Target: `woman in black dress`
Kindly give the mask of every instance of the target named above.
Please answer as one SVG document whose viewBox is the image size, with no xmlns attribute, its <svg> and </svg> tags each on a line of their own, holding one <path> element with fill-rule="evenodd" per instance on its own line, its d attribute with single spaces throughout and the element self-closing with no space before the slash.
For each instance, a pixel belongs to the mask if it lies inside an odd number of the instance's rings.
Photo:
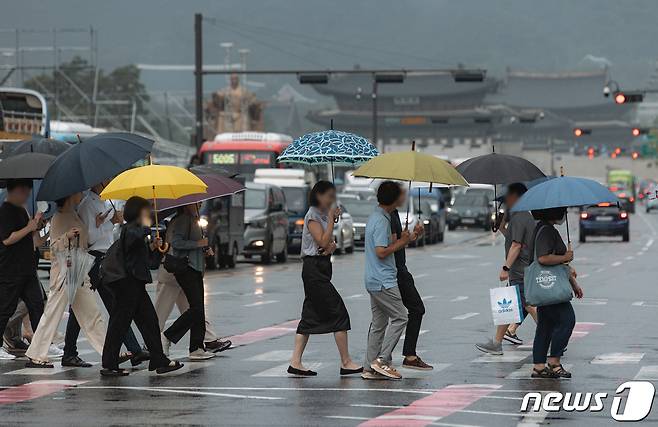
<svg viewBox="0 0 658 427">
<path fill-rule="evenodd" d="M 120 245 L 120 254 L 114 258 L 110 255 L 103 262 L 102 266 L 110 267 L 105 262 L 123 265 L 124 277 L 110 284 L 115 291 L 114 300 L 110 314 L 108 328 L 103 348 L 101 376 L 121 376 L 128 375 L 128 371 L 119 368 L 119 353 L 123 339 L 134 319 L 150 353 L 149 371 L 155 370 L 159 375 L 179 369 L 183 366 L 180 362 L 168 360 L 163 351 L 156 311 L 144 286 L 152 281 L 150 271 L 150 256 L 162 242 L 157 240 L 149 244 L 148 239 L 151 233 L 151 209 L 148 201 L 139 197 L 132 197 L 127 202 L 124 209 L 124 216 L 126 223 L 122 228 L 120 238 L 114 245 Z"/>
<path fill-rule="evenodd" d="M 310 207 L 304 219 L 301 249 L 303 263 L 302 274 L 305 296 L 301 319 L 296 332 L 294 351 L 287 372 L 299 376 L 315 376 L 317 373 L 304 367 L 301 360 L 305 348 L 311 334 L 320 334 L 333 333 L 341 358 L 340 375 L 348 375 L 362 372 L 362 368 L 353 362 L 349 353 L 347 331 L 351 328 L 348 312 L 341 297 L 331 282 L 332 272 L 331 254 L 336 250 L 333 234 L 334 219 L 340 217 L 340 209 L 333 207 L 336 202 L 336 190 L 334 185 L 327 181 L 318 181 L 310 192 Z"/>
</svg>

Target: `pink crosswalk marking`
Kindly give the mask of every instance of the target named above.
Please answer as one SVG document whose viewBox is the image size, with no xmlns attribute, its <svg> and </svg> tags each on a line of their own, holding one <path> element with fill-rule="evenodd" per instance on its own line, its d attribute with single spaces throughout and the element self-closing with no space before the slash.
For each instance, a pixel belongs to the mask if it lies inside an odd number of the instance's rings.
<svg viewBox="0 0 658 427">
<path fill-rule="evenodd" d="M 570 342 L 582 338 L 586 336 L 590 333 L 600 328 L 605 325 L 605 323 L 587 322 L 577 322 L 573 330 L 570 340 Z"/>
<path fill-rule="evenodd" d="M 235 347 L 249 344 L 294 333 L 300 320 L 298 319 L 272 326 L 259 329 L 228 337 L 232 342 Z"/>
<path fill-rule="evenodd" d="M 387 413 L 360 424 L 360 427 L 422 427 L 428 425 L 463 409 L 469 406 L 483 397 L 499 389 L 501 385 L 484 384 L 478 385 L 456 385 L 448 386 L 426 397 L 413 402 L 408 406 Z"/>
<path fill-rule="evenodd" d="M 85 383 L 87 381 L 55 380 L 44 380 L 42 381 L 36 381 L 5 389 L 0 391 L 0 404 L 11 404 L 35 399 L 49 395 L 58 392 L 67 388 Z"/>
</svg>

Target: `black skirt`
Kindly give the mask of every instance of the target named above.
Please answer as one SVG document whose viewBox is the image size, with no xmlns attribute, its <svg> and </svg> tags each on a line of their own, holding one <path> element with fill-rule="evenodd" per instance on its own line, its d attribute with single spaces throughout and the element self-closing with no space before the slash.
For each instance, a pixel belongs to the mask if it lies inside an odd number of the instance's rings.
<svg viewBox="0 0 658 427">
<path fill-rule="evenodd" d="M 332 272 L 332 264 L 329 256 L 321 256 L 317 257 L 303 257 L 302 277 L 304 286 L 305 298 L 303 305 L 301 318 L 296 333 L 305 335 L 316 334 L 323 334 L 350 330 L 351 326 L 348 312 L 341 297 L 331 282 Z"/>
</svg>

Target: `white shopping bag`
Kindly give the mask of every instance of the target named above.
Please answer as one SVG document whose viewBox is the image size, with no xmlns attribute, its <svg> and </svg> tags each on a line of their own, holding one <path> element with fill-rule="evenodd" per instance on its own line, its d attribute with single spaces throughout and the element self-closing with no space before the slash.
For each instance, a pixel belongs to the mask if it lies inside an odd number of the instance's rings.
<svg viewBox="0 0 658 427">
<path fill-rule="evenodd" d="M 519 323 L 523 320 L 522 315 L 521 299 L 518 286 L 514 286 L 498 287 L 490 289 L 490 299 L 494 325 L 499 325 Z"/>
</svg>

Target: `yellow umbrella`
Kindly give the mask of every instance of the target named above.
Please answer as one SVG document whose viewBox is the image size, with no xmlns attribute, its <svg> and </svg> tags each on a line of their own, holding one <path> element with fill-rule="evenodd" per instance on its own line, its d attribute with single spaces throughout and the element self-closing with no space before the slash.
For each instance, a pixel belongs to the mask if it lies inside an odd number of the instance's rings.
<svg viewBox="0 0 658 427">
<path fill-rule="evenodd" d="M 430 192 L 432 183 L 448 185 L 468 186 L 467 180 L 449 163 L 437 157 L 415 151 L 415 142 L 413 142 L 411 151 L 392 152 L 378 155 L 361 166 L 353 172 L 353 176 L 360 177 L 409 181 L 409 190 L 413 181 L 425 182 L 430 183 Z M 407 224 L 408 226 L 409 203 L 407 209 Z"/>
<path fill-rule="evenodd" d="M 153 199 L 156 225 L 156 235 L 159 239 L 156 199 L 175 199 L 192 194 L 205 193 L 207 188 L 206 184 L 194 174 L 183 168 L 173 166 L 155 165 L 148 165 L 128 170 L 115 177 L 105 188 L 100 195 L 103 200 L 111 199 L 126 200 L 131 197 L 136 196 L 148 199 Z M 160 249 L 166 251 L 166 246 Z"/>
</svg>

